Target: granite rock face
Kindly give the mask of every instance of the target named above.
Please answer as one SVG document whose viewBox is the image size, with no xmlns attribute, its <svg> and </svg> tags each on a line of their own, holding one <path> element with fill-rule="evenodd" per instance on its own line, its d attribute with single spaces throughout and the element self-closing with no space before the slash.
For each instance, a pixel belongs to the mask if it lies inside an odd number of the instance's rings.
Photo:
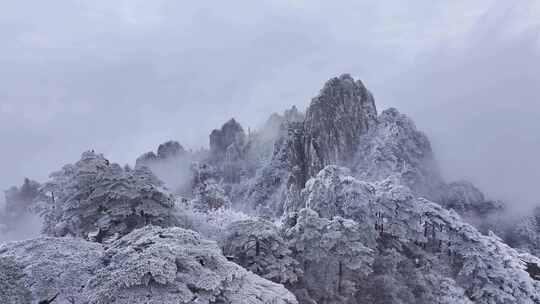
<svg viewBox="0 0 540 304">
<path fill-rule="evenodd" d="M 143 154 L 136 159 L 136 167 L 145 166 L 146 166 L 159 160 L 156 154 L 152 151 L 151 151 Z"/>
<path fill-rule="evenodd" d="M 210 155 L 208 160 L 221 174 L 224 180 L 229 183 L 236 183 L 240 182 L 241 178 L 245 175 L 249 165 L 245 160 L 249 147 L 247 144 L 247 137 L 242 127 L 235 119 L 231 119 L 224 124 L 221 128 L 212 131 L 209 138 L 210 142 Z"/>
<path fill-rule="evenodd" d="M 232 119 L 227 122 L 219 129 L 213 130 L 210 136 L 210 151 L 213 157 L 217 159 L 222 159 L 227 156 L 231 156 L 236 153 L 240 153 L 240 151 L 244 145 L 246 139 L 246 135 L 242 127 L 235 119 Z"/>
<path fill-rule="evenodd" d="M 284 212 L 298 196 L 310 178 L 315 176 L 327 165 L 339 165 L 350 166 L 355 160 L 362 135 L 377 126 L 377 113 L 373 98 L 371 94 L 360 81 L 356 81 L 349 75 L 345 74 L 341 76 L 330 79 L 324 86 L 319 95 L 313 99 L 306 112 L 305 116 L 294 107 L 286 111 L 283 116 L 273 114 L 266 124 L 266 128 L 279 126 L 279 131 L 273 133 L 276 137 L 271 158 L 255 178 L 254 186 L 248 191 L 248 200 L 255 209 L 259 209 L 264 206 L 278 214 Z"/>
<path fill-rule="evenodd" d="M 457 212 L 463 215 L 464 214 L 470 213 L 475 216 L 484 217 L 495 211 L 500 211 L 503 207 L 502 202 L 487 199 L 483 193 L 470 182 L 466 181 L 459 181 L 446 184 L 441 191 L 440 204 L 449 209 L 453 209 Z"/>
<path fill-rule="evenodd" d="M 157 154 L 152 151 L 143 154 L 137 158 L 136 163 L 136 167 L 143 166 L 151 166 L 159 161 L 163 161 L 181 157 L 187 155 L 188 153 L 180 143 L 176 141 L 168 141 L 159 145 L 157 150 Z"/>
<path fill-rule="evenodd" d="M 318 96 L 313 99 L 307 111 L 304 126 L 305 137 L 304 142 L 304 152 L 306 156 L 307 167 L 309 176 L 315 176 L 324 166 L 334 164 L 342 165 L 349 164 L 355 155 L 358 147 L 361 135 L 365 134 L 368 130 L 376 125 L 377 113 L 374 100 L 371 94 L 360 81 L 355 81 L 348 73 L 337 78 L 333 78 L 326 83 Z"/>
<path fill-rule="evenodd" d="M 179 143 L 175 141 L 168 141 L 158 146 L 157 155 L 158 158 L 163 159 L 180 156 L 185 154 L 186 152 L 183 146 Z"/>
</svg>

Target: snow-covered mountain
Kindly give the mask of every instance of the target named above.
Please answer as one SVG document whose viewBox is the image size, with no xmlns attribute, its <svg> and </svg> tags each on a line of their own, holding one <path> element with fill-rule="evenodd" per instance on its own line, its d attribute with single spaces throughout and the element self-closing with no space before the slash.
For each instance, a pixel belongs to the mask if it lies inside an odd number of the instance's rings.
<svg viewBox="0 0 540 304">
<path fill-rule="evenodd" d="M 429 139 L 415 127 L 413 121 L 393 108 L 378 113 L 372 95 L 362 83 L 345 74 L 329 80 L 304 113 L 293 107 L 282 114 L 273 114 L 259 130 L 247 131 L 233 118 L 209 135 L 210 150 L 186 151 L 179 142 L 169 141 L 138 158 L 134 168 L 118 166 L 93 151 L 84 152 L 80 161 L 65 166 L 42 184 L 27 180 L 21 188 L 12 188 L 7 194 L 9 215 L 3 215 L 8 230 L 26 210 L 40 213 L 44 220 L 43 238 L 0 244 L 0 299 L 5 303 L 297 303 L 305 304 L 356 303 L 480 303 L 484 304 L 540 303 L 540 259 L 534 256 L 539 254 L 540 226 L 537 213 L 512 226 L 504 217 L 505 203 L 488 199 L 478 188 L 466 181 L 448 182 L 441 177 Z"/>
</svg>

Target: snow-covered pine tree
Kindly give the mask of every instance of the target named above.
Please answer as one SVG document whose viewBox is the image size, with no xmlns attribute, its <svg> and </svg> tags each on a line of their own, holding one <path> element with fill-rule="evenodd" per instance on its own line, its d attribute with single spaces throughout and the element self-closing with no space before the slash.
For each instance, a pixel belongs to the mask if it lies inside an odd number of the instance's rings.
<svg viewBox="0 0 540 304">
<path fill-rule="evenodd" d="M 222 240 L 224 255 L 234 257 L 233 261 L 253 272 L 265 278 L 275 282 L 290 285 L 297 282 L 302 273 L 298 262 L 292 257 L 292 253 L 287 244 L 280 235 L 278 229 L 273 223 L 263 220 L 245 220 L 232 223 L 227 227 L 225 236 L 223 242 Z"/>
<path fill-rule="evenodd" d="M 49 235 L 58 236 L 71 235 L 98 242 L 102 242 L 110 238 L 114 239 L 126 234 L 133 230 L 150 224 L 166 227 L 177 224 L 173 215 L 174 199 L 162 186 L 161 182 L 145 167 L 127 170 L 117 164 L 111 163 L 100 154 L 89 151 L 82 154 L 82 159 L 74 164 L 67 165 L 59 171 L 52 174 L 51 179 L 41 188 L 45 198 L 42 204 L 42 211 L 45 219 L 44 232 Z"/>
<path fill-rule="evenodd" d="M 302 289 L 306 289 L 308 294 L 317 302 L 330 303 L 335 300 L 341 304 L 353 299 L 358 290 L 360 281 L 371 272 L 374 251 L 366 246 L 366 239 L 360 225 L 355 221 L 338 217 L 330 219 L 322 218 L 314 211 L 306 208 L 289 215 L 284 224 L 284 234 L 293 252 L 293 257 L 300 262 L 304 273 L 300 282 L 295 287 L 298 293 L 303 293 Z"/>
</svg>

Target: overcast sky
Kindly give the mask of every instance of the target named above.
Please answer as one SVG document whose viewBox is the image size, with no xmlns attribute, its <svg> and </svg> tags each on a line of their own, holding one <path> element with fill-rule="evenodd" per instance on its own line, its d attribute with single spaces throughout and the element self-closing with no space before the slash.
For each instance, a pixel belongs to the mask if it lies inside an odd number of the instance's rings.
<svg viewBox="0 0 540 304">
<path fill-rule="evenodd" d="M 140 154 L 169 139 L 176 139 L 189 148 L 206 146 L 208 133 L 231 117 L 237 118 L 246 127 L 256 127 L 271 113 L 295 105 L 303 110 L 328 78 L 347 72 L 362 80 L 374 94 L 379 110 L 392 106 L 411 116 L 430 137 L 445 174 L 449 179 L 469 178 L 492 195 L 521 204 L 538 203 L 537 189 L 540 178 L 540 55 L 539 47 L 540 7 L 537 1 L 476 0 L 358 1 L 277 0 L 273 1 L 79 0 L 36 1 L 0 0 L 0 126 L 0 187 L 4 189 L 28 176 L 41 181 L 52 171 L 78 159 L 82 151 L 93 148 L 117 163 L 131 163 Z"/>
</svg>

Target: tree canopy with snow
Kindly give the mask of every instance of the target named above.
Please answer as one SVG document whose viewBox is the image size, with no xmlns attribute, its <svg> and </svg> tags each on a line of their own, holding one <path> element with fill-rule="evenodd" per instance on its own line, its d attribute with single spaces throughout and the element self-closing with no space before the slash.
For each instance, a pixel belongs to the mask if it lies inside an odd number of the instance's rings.
<svg viewBox="0 0 540 304">
<path fill-rule="evenodd" d="M 177 219 L 173 216 L 174 198 L 167 191 L 149 169 L 143 167 L 134 169 L 122 168 L 117 164 L 111 163 L 101 155 L 90 151 L 84 153 L 78 162 L 64 166 L 61 170 L 52 174 L 50 179 L 42 188 L 45 198 L 41 204 L 45 221 L 44 232 L 49 235 L 56 236 L 71 235 L 98 242 L 102 242 L 110 238 L 115 239 L 124 235 L 135 229 L 151 224 L 166 227 L 175 225 Z"/>
<path fill-rule="evenodd" d="M 238 121 L 231 119 L 209 135 L 209 149 L 188 152 L 178 141 L 168 141 L 137 159 L 134 169 L 109 162 L 103 155 L 87 150 L 76 163 L 66 165 L 42 184 L 26 179 L 22 187 L 14 187 L 6 192 L 7 206 L 0 214 L 0 221 L 14 223 L 27 211 L 38 211 L 43 218 L 43 237 L 0 245 L 0 302 L 11 304 L 41 303 L 98 304 L 120 303 L 261 304 L 433 304 L 527 304 L 540 303 L 540 259 L 534 255 L 540 254 L 540 214 L 538 210 L 519 219 L 517 224 L 499 219 L 509 205 L 488 197 L 469 181 L 448 182 L 440 175 L 430 141 L 407 116 L 392 108 L 378 113 L 372 95 L 362 82 L 346 74 L 329 80 L 304 113 L 293 107 L 282 114 L 273 114 L 259 130 L 244 129 Z M 162 180 L 175 187 L 171 193 Z"/>
</svg>

